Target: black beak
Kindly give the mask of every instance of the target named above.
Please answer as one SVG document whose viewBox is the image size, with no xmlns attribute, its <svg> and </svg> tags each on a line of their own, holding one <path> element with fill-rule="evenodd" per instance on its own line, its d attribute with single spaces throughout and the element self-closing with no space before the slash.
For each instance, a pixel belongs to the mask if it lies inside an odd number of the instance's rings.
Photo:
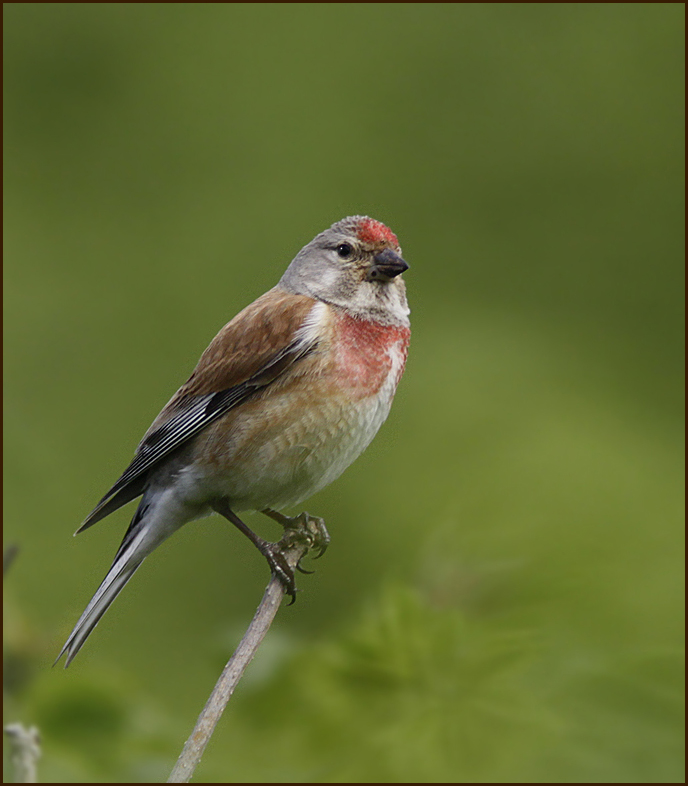
<svg viewBox="0 0 688 786">
<path fill-rule="evenodd" d="M 409 267 L 403 258 L 388 248 L 374 255 L 374 262 L 371 266 L 368 275 L 368 280 L 375 280 L 388 281 L 406 271 Z"/>
</svg>

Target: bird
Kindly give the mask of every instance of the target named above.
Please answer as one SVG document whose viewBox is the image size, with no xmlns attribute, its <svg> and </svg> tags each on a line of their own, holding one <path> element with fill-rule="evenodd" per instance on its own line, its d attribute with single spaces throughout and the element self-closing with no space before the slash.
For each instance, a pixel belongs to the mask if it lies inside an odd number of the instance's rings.
<svg viewBox="0 0 688 786">
<path fill-rule="evenodd" d="M 108 572 L 70 634 L 55 663 L 66 654 L 66 669 L 115 598 L 154 549 L 183 525 L 216 512 L 228 519 L 255 544 L 294 601 L 294 573 L 274 545 L 254 534 L 237 513 L 260 511 L 287 527 L 299 518 L 281 514 L 282 509 L 296 506 L 335 480 L 368 446 L 387 417 L 406 362 L 410 338 L 409 308 L 402 274 L 408 269 L 395 234 L 383 223 L 367 216 L 350 216 L 335 223 L 303 247 L 288 266 L 278 283 L 230 320 L 209 344 L 188 380 L 173 395 L 142 438 L 128 467 L 82 523 L 75 536 L 136 498 L 142 497 Z M 320 556 L 330 540 L 321 518 L 310 517 L 316 524 Z"/>
</svg>

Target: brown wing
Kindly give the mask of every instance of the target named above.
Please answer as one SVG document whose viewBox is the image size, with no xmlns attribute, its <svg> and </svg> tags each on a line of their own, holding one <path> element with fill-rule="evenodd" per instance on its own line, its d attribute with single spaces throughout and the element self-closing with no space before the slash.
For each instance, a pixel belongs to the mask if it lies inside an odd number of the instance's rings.
<svg viewBox="0 0 688 786">
<path fill-rule="evenodd" d="M 177 392 L 163 409 L 143 438 L 130 465 L 85 520 L 77 532 L 81 532 L 142 493 L 150 471 L 182 445 L 218 418 L 276 380 L 315 348 L 316 342 L 298 331 L 316 302 L 308 296 L 294 295 L 276 287 L 254 302 L 223 327 L 203 354 L 190 378 Z"/>
</svg>

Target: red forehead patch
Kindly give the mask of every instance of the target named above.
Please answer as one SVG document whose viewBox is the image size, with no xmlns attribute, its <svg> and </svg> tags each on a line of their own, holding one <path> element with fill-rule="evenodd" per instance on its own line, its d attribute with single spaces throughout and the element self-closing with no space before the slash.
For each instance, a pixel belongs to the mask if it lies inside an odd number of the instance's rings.
<svg viewBox="0 0 688 786">
<path fill-rule="evenodd" d="M 365 219 L 359 225 L 357 236 L 362 242 L 373 244 L 388 242 L 398 247 L 398 240 L 396 236 L 390 229 L 380 222 L 372 219 Z"/>
</svg>

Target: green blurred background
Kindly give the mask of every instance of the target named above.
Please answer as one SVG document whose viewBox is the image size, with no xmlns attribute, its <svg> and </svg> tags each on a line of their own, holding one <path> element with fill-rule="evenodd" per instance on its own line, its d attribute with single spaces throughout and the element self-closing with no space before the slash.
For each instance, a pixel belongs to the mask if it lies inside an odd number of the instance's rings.
<svg viewBox="0 0 688 786">
<path fill-rule="evenodd" d="M 213 737 L 195 780 L 207 782 L 672 782 L 682 780 L 683 4 L 5 4 L 5 540 L 22 548 L 6 582 L 6 719 L 39 725 L 45 742 L 39 777 L 46 782 L 164 782 L 217 676 L 253 613 L 268 578 L 265 563 L 239 534 L 216 517 L 188 526 L 157 551 L 122 594 L 68 672 L 49 666 L 109 565 L 132 511 L 125 509 L 73 541 L 72 532 L 129 461 L 138 440 L 221 325 L 278 279 L 294 254 L 318 232 L 347 214 L 370 214 L 397 232 L 407 261 L 413 332 L 409 362 L 388 423 L 364 456 L 306 508 L 326 518 L 334 542 L 313 576 L 301 576 L 298 604 L 284 609 Z M 278 535 L 273 524 L 250 517 L 263 534 Z"/>
</svg>

